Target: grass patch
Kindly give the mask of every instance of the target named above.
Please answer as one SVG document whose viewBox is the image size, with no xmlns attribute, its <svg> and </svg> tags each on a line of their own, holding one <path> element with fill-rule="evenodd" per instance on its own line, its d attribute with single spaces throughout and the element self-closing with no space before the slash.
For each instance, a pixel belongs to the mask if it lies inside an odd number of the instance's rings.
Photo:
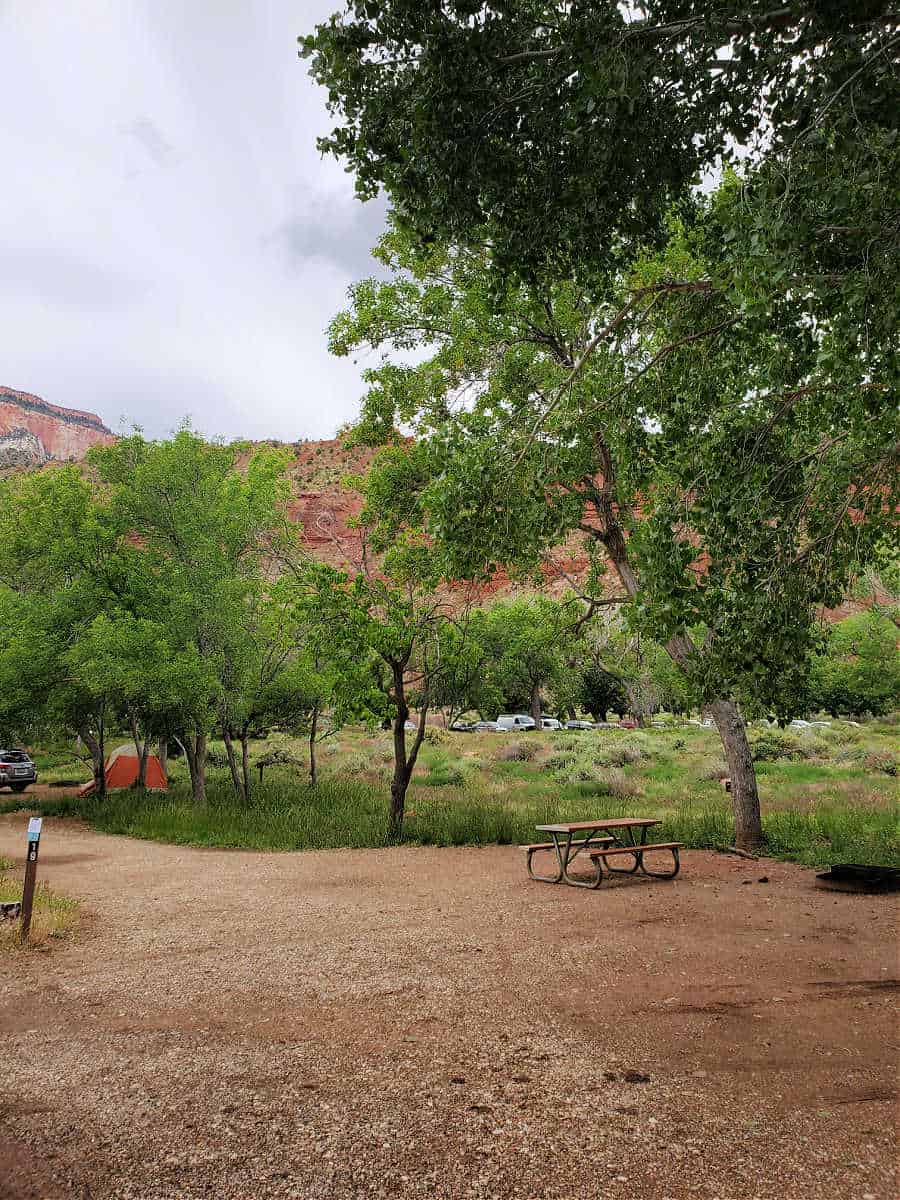
<svg viewBox="0 0 900 1200">
<path fill-rule="evenodd" d="M 63 939 L 72 932 L 78 920 L 79 908 L 77 901 L 51 891 L 46 885 L 39 882 L 35 889 L 31 923 L 28 942 L 23 946 L 20 935 L 20 921 L 0 921 L 0 952 L 18 949 L 47 947 L 55 940 Z M 3 874 L 0 878 L 0 902 L 16 902 L 22 899 L 22 881 Z M 0 870 L 6 870 L 10 864 L 3 865 L 6 860 L 0 860 Z"/>
<path fill-rule="evenodd" d="M 34 805 L 46 814 L 81 816 L 100 831 L 177 844 L 211 847 L 281 850 L 381 846 L 387 842 L 387 788 L 340 776 L 328 777 L 315 790 L 298 781 L 277 777 L 274 770 L 248 805 L 237 801 L 225 780 L 210 783 L 208 804 L 197 808 L 183 785 L 174 785 L 167 795 L 140 796 L 132 792 L 112 793 L 104 803 L 76 797 L 52 798 Z M 518 786 L 511 792 L 484 791 L 447 781 L 435 787 L 434 767 L 409 794 L 405 830 L 406 842 L 441 846 L 519 843 L 534 840 L 534 825 L 591 817 L 652 816 L 662 822 L 652 833 L 653 840 L 677 840 L 697 849 L 731 844 L 734 835 L 729 801 L 708 783 L 709 794 L 632 795 L 641 782 L 638 774 L 603 771 L 596 778 L 545 791 Z M 891 806 L 837 805 L 827 797 L 804 808 L 772 809 L 763 815 L 768 854 L 810 865 L 841 861 L 900 866 L 900 830 Z M 511 763 L 504 768 L 522 770 L 525 764 Z"/>
<path fill-rule="evenodd" d="M 726 772 L 716 731 L 684 726 L 673 730 L 528 734 L 527 738 L 506 739 L 495 734 L 449 734 L 423 746 L 407 799 L 406 840 L 413 843 L 447 845 L 531 842 L 536 824 L 596 817 L 645 816 L 662 820 L 652 837 L 703 848 L 733 842 L 730 800 L 717 779 Z M 247 805 L 234 797 L 227 770 L 215 768 L 209 772 L 208 803 L 200 809 L 192 805 L 184 764 L 172 764 L 172 785 L 168 795 L 146 797 L 126 792 L 111 794 L 104 803 L 75 797 L 0 796 L 0 811 L 20 809 L 83 818 L 102 831 L 179 844 L 273 850 L 385 845 L 391 748 L 386 735 L 349 728 L 320 747 L 321 779 L 318 789 L 309 789 L 303 771 L 272 765 Z M 791 754 L 756 763 L 765 825 L 771 854 L 811 865 L 847 861 L 900 866 L 895 805 L 898 781 L 882 768 L 895 752 L 897 726 L 875 722 L 820 731 L 829 739 L 828 759 Z M 256 757 L 276 747 L 302 758 L 306 752 L 302 741 L 279 733 L 255 745 Z M 790 731 L 788 747 L 808 736 Z M 753 733 L 773 733 L 772 727 L 757 727 Z"/>
</svg>

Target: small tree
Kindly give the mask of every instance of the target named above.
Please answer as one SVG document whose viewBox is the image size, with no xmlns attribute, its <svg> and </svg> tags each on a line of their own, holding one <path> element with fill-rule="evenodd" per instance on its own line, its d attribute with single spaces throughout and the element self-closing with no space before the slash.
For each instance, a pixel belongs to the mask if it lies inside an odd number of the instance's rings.
<svg viewBox="0 0 900 1200">
<path fill-rule="evenodd" d="M 430 550 L 416 534 L 397 540 L 377 567 L 369 556 L 362 569 L 351 575 L 320 564 L 309 564 L 304 575 L 309 602 L 316 610 L 320 637 L 327 635 L 358 664 L 356 670 L 339 672 L 334 690 L 338 704 L 364 709 L 373 716 L 385 714 L 391 719 L 394 763 L 390 791 L 388 840 L 401 840 L 407 792 L 423 740 L 428 716 L 444 678 L 455 670 L 465 643 L 441 636 L 450 622 L 464 628 L 448 599 L 435 592 L 437 580 Z M 418 724 L 410 741 L 407 726 L 414 703 L 418 711 Z M 360 687 L 359 665 L 365 666 L 369 681 L 367 690 Z M 365 524 L 373 496 L 368 493 L 361 520 Z M 369 546 L 373 554 L 382 551 L 377 541 Z"/>
</svg>

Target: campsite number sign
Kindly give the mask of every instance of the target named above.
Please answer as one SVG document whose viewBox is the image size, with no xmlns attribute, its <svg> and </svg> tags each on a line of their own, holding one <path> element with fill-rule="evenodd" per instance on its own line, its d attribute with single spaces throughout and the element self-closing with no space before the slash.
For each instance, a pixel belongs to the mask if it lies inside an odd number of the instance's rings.
<svg viewBox="0 0 900 1200">
<path fill-rule="evenodd" d="M 23 941 L 27 938 L 30 928 L 36 879 L 38 855 L 42 825 L 42 819 L 38 817 L 31 817 L 28 824 L 26 866 L 22 903 L 21 920 L 21 934 Z"/>
</svg>

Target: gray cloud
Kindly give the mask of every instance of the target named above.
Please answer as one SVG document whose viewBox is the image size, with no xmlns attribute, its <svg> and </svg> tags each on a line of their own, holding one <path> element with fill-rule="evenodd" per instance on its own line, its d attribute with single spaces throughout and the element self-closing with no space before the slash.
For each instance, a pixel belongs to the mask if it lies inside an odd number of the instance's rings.
<svg viewBox="0 0 900 1200">
<path fill-rule="evenodd" d="M 153 121 L 146 117 L 141 117 L 123 127 L 123 133 L 134 138 L 143 148 L 152 161 L 159 167 L 164 167 L 173 163 L 176 158 L 176 153 L 174 148 L 166 139 Z"/>
<path fill-rule="evenodd" d="M 334 213 L 323 205 L 284 224 L 266 242 L 283 249 L 294 266 L 315 259 L 325 260 L 355 276 L 361 271 L 366 275 L 380 275 L 384 271 L 382 265 L 371 257 L 371 250 L 385 230 L 387 207 L 387 201 L 380 198 L 364 204 L 358 204 L 348 212 L 348 220 L 336 222 Z"/>
<path fill-rule="evenodd" d="M 215 0 L 86 0 L 67 6 L 34 0 L 28 4 L 0 6 L 5 95 L 16 99 L 17 120 L 0 123 L 0 155 L 7 166 L 7 184 L 0 194 L 0 321 L 4 330 L 3 382 L 60 404 L 93 409 L 113 427 L 136 422 L 153 434 L 165 434 L 187 413 L 209 435 L 265 437 L 329 436 L 356 411 L 362 387 L 354 364 L 329 358 L 323 330 L 345 302 L 349 283 L 377 270 L 368 252 L 383 228 L 384 204 L 360 205 L 342 165 L 320 157 L 314 141 L 331 124 L 322 97 L 296 55 L 296 38 L 340 5 L 337 0 L 268 0 L 264 6 Z"/>
</svg>

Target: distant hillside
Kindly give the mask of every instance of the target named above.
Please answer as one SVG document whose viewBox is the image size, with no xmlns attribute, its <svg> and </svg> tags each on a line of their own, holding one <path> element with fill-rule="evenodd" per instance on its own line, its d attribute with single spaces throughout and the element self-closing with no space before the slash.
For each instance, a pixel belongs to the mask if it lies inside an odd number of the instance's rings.
<svg viewBox="0 0 900 1200">
<path fill-rule="evenodd" d="M 49 403 L 37 396 L 0 386 L 0 469 L 40 466 L 47 461 L 76 461 L 81 459 L 92 445 L 100 443 L 108 444 L 116 439 L 96 414 L 60 407 Z"/>
</svg>

